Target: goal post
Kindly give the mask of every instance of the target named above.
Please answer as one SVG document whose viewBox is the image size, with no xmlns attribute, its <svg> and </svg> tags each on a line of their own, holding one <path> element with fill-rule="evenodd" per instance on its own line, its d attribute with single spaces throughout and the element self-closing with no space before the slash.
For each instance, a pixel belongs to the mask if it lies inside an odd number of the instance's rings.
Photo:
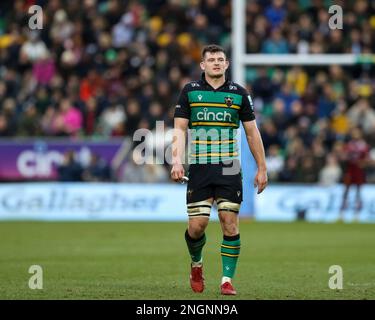
<svg viewBox="0 0 375 320">
<path fill-rule="evenodd" d="M 299 65 L 312 66 L 347 65 L 364 64 L 375 64 L 375 54 L 246 54 L 246 0 L 232 0 L 232 60 L 231 65 L 232 75 L 232 79 L 236 82 L 244 86 L 246 82 L 245 75 L 245 70 L 246 66 L 294 66 Z M 248 217 L 255 214 L 254 198 L 255 198 L 253 185 L 254 175 L 256 171 L 256 164 L 249 150 L 242 125 L 241 126 L 241 162 L 243 177 L 243 203 L 241 207 L 241 217 Z"/>
</svg>

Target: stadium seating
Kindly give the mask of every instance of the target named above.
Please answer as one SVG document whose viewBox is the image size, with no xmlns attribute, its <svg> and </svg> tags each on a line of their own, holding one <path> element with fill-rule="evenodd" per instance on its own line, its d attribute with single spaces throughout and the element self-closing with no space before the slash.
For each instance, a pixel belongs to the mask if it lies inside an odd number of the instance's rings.
<svg viewBox="0 0 375 320">
<path fill-rule="evenodd" d="M 138 128 L 154 129 L 157 120 L 164 120 L 166 127 L 172 127 L 174 106 L 179 91 L 186 82 L 200 76 L 198 66 L 202 46 L 208 43 L 218 43 L 231 52 L 231 8 L 228 1 L 210 0 L 168 1 L 164 0 L 148 1 L 93 0 L 89 1 L 19 1 L 0 3 L 0 138 L 26 137 L 101 138 L 131 137 Z M 254 99 L 257 117 L 266 149 L 270 180 L 274 182 L 337 182 L 341 179 L 338 155 L 352 127 L 360 127 L 372 149 L 371 155 L 375 163 L 375 98 L 374 67 L 370 62 L 348 67 L 334 65 L 327 67 L 249 67 L 246 71 L 247 86 Z M 345 14 L 344 24 L 345 32 L 330 32 L 326 24 L 329 18 L 326 1 L 247 1 L 246 13 L 247 21 L 246 49 L 248 53 L 375 53 L 375 4 L 362 0 L 350 3 L 341 1 Z M 29 15 L 26 9 L 32 4 L 40 4 L 44 11 L 43 30 L 30 30 L 27 26 Z M 368 169 L 368 182 L 375 182 L 374 169 Z M 169 180 L 166 166 L 163 172 L 156 173 L 165 181 Z M 338 173 L 332 181 L 328 181 L 326 175 L 333 170 Z M 115 176 L 114 180 L 127 180 Z"/>
</svg>

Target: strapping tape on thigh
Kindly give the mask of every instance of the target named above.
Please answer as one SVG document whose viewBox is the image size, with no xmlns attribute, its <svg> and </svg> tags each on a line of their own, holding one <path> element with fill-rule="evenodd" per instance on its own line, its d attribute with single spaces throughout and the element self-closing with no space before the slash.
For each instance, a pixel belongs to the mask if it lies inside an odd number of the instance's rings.
<svg viewBox="0 0 375 320">
<path fill-rule="evenodd" d="M 220 198 L 219 198 L 215 201 L 217 201 L 217 207 L 219 212 L 222 211 L 228 211 L 236 213 L 238 213 L 240 209 L 240 204 L 232 202 L 226 199 Z"/>
<path fill-rule="evenodd" d="M 188 215 L 190 217 L 202 216 L 205 216 L 210 217 L 211 205 L 210 201 L 198 201 L 200 202 L 190 203 L 187 205 L 187 209 Z"/>
</svg>

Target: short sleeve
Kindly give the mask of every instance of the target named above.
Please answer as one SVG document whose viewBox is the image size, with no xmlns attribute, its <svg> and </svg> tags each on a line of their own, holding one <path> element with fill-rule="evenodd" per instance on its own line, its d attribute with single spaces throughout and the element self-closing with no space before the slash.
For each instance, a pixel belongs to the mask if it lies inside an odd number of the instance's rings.
<svg viewBox="0 0 375 320">
<path fill-rule="evenodd" d="M 190 119 L 190 115 L 191 111 L 190 108 L 187 93 L 187 85 L 186 85 L 181 92 L 176 105 L 175 108 L 174 118 L 183 118 Z"/>
<path fill-rule="evenodd" d="M 254 108 L 253 102 L 251 97 L 250 94 L 249 95 L 245 89 L 244 92 L 242 96 L 242 103 L 241 108 L 239 112 L 239 119 L 243 122 L 248 121 L 252 121 L 255 119 Z"/>
</svg>

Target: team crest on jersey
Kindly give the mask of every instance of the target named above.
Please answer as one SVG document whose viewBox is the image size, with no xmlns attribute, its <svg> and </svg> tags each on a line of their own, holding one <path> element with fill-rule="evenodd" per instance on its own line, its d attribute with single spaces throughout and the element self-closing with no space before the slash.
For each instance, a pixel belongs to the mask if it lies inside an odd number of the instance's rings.
<svg viewBox="0 0 375 320">
<path fill-rule="evenodd" d="M 225 100 L 225 104 L 229 107 L 233 105 L 233 98 L 231 97 L 225 97 L 224 100 Z"/>
</svg>

